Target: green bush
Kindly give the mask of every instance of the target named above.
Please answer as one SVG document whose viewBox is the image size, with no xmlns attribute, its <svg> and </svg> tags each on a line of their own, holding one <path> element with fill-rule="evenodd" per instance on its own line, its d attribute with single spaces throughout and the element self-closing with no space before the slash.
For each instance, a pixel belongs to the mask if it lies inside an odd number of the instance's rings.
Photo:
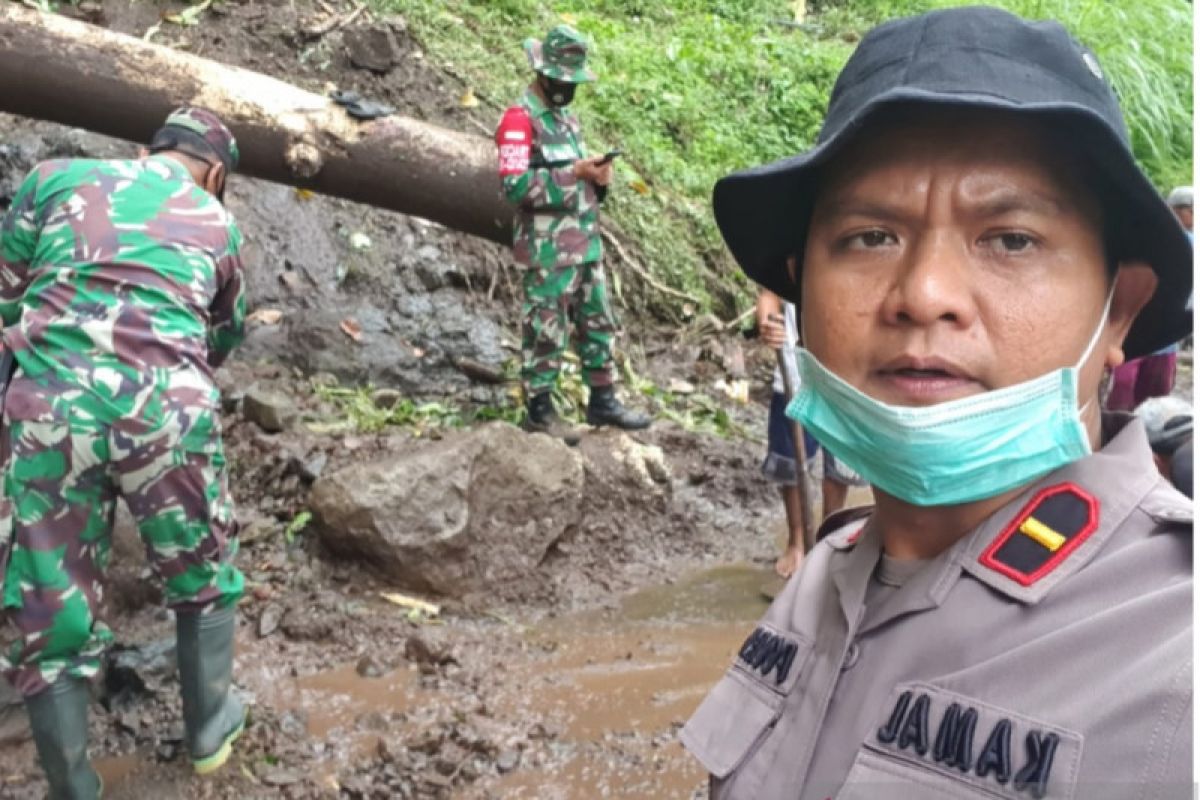
<svg viewBox="0 0 1200 800">
<path fill-rule="evenodd" d="M 637 243 L 643 260 L 659 281 L 697 297 L 697 309 L 729 315 L 744 307 L 748 287 L 732 267 L 711 218 L 708 201 L 714 180 L 733 170 L 787 156 L 809 147 L 819 130 L 833 81 L 861 35 L 880 21 L 939 7 L 967 4 L 956 0 L 810 0 L 808 18 L 798 25 L 792 18 L 792 3 L 781 0 L 561 0 L 552 4 L 528 0 L 373 0 L 385 8 L 403 14 L 436 63 L 450 67 L 498 110 L 514 100 L 531 77 L 519 43 L 567 20 L 594 41 L 593 66 L 601 80 L 579 91 L 577 103 L 593 153 L 619 145 L 628 155 L 618 162 L 616 189 L 605 212 Z M 1190 181 L 1192 141 L 1191 4 L 1185 0 L 999 0 L 993 3 L 1031 18 L 1056 18 L 1095 50 L 1121 96 L 1139 160 L 1161 189 Z M 676 298 L 661 297 L 647 305 L 662 316 L 679 319 L 684 307 Z M 646 304 L 646 292 L 625 298 L 626 304 Z"/>
</svg>

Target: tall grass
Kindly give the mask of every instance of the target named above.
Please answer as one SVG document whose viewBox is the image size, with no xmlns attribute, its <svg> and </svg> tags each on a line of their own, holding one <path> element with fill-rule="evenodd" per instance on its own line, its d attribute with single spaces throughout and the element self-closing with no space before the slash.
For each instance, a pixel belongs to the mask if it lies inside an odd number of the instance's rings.
<svg viewBox="0 0 1200 800">
<path fill-rule="evenodd" d="M 375 5 L 404 14 L 434 61 L 460 74 L 497 111 L 514 100 L 530 77 L 519 42 L 566 20 L 593 38 L 592 62 L 601 80 L 579 92 L 577 103 L 593 152 L 617 144 L 628 155 L 617 163 L 617 187 L 605 212 L 638 242 L 642 256 L 659 280 L 698 298 L 698 307 L 729 315 L 742 307 L 748 288 L 732 267 L 710 217 L 709 194 L 716 179 L 732 170 L 793 154 L 810 146 L 819 129 L 833 80 L 863 34 L 879 21 L 941 7 L 967 4 L 961 0 L 809 0 L 810 15 L 803 25 L 794 25 L 791 0 L 371 0 Z M 1123 102 L 1138 160 L 1161 189 L 1190 181 L 1192 144 L 1191 5 L 1185 0 L 993 0 L 994 4 L 1031 18 L 1056 18 L 1096 52 Z M 626 298 L 628 304 L 654 305 L 666 316 L 678 318 L 682 304 L 667 297 L 655 305 L 653 293 Z"/>
<path fill-rule="evenodd" d="M 1150 177 L 1164 192 L 1173 186 L 1192 183 L 1193 128 L 1192 123 L 1192 4 L 1183 0 L 1139 0 L 1133 3 L 1116 0 L 988 0 L 987 4 L 1002 7 L 1030 19 L 1056 19 L 1096 53 L 1120 100 L 1137 158 Z M 954 0 L 861 0 L 851 3 L 866 20 L 880 20 L 889 16 L 914 14 L 933 9 L 965 5 Z"/>
</svg>

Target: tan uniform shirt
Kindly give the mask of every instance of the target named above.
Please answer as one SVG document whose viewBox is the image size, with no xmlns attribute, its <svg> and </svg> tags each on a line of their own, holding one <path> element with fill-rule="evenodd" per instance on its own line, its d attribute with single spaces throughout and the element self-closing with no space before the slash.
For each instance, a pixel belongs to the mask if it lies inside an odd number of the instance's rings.
<svg viewBox="0 0 1200 800">
<path fill-rule="evenodd" d="M 896 585 L 868 592 L 882 552 L 879 540 L 863 527 L 867 511 L 843 512 L 826 523 L 834 531 L 815 548 L 682 732 L 682 741 L 712 774 L 712 797 L 721 800 L 946 800 L 950 798 L 1054 798 L 1060 800 L 1123 800 L 1191 797 L 1192 721 L 1192 503 L 1158 476 L 1142 427 L 1121 415 L 1105 420 L 1107 444 L 1099 452 L 1048 475 L 945 552 Z"/>
</svg>

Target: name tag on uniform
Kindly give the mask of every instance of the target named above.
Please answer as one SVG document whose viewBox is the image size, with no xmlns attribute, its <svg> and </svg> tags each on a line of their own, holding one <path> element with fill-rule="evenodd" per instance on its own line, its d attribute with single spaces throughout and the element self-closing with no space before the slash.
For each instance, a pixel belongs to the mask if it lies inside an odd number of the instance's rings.
<svg viewBox="0 0 1200 800">
<path fill-rule="evenodd" d="M 886 707 L 879 710 L 879 723 L 865 743 L 868 748 L 880 750 L 909 763 L 978 786 L 994 793 L 998 791 L 1016 797 L 1045 798 L 1067 798 L 1071 797 L 1082 751 L 1082 735 L 957 694 L 925 684 L 906 684 L 895 689 Z"/>
<path fill-rule="evenodd" d="M 795 633 L 781 630 L 761 622 L 747 638 L 737 653 L 734 668 L 760 685 L 775 693 L 785 695 L 789 693 L 797 680 L 812 647 L 812 642 Z"/>
</svg>

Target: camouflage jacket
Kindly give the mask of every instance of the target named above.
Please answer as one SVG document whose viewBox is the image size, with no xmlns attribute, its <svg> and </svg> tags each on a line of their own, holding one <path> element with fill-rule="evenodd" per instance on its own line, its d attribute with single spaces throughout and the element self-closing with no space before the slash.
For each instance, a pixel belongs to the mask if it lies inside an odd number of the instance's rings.
<svg viewBox="0 0 1200 800">
<path fill-rule="evenodd" d="M 216 409 L 219 396 L 211 373 L 242 339 L 245 308 L 239 229 L 222 204 L 195 183 L 184 166 L 169 157 L 156 156 L 140 160 L 58 160 L 39 163 L 24 181 L 0 227 L 0 316 L 4 323 L 3 343 L 13 351 L 22 373 L 17 380 L 35 383 L 36 407 L 23 419 L 64 419 L 66 413 L 90 415 L 110 424 L 125 417 L 151 424 L 163 415 L 167 404 Z"/>
<path fill-rule="evenodd" d="M 518 103 L 506 111 L 495 134 L 499 153 L 499 170 L 506 199 L 517 206 L 514 224 L 514 257 L 517 262 L 531 267 L 552 268 L 597 261 L 603 256 L 599 232 L 599 208 L 601 199 L 593 183 L 575 178 L 572 166 L 574 161 L 586 157 L 579 119 L 567 109 L 548 108 L 531 89 L 526 91 Z"/>
</svg>

